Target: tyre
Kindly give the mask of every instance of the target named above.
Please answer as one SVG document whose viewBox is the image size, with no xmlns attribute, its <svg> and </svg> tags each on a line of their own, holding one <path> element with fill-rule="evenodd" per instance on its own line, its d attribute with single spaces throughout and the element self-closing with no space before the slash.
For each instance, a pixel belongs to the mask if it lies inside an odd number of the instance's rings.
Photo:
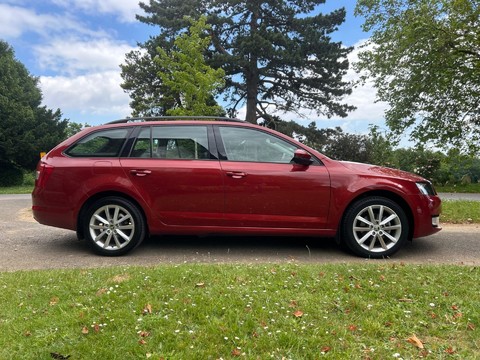
<svg viewBox="0 0 480 360">
<path fill-rule="evenodd" d="M 345 245 L 355 254 L 362 257 L 371 258 L 382 258 L 390 256 L 399 250 L 408 238 L 409 230 L 409 224 L 404 210 L 396 203 L 388 198 L 380 197 L 369 197 L 360 200 L 352 204 L 345 214 L 342 225 L 342 235 Z"/>
<path fill-rule="evenodd" d="M 118 197 L 111 197 L 101 198 L 95 202 L 88 208 L 83 225 L 83 234 L 93 251 L 99 254 L 109 256 L 116 256 L 123 255 L 132 250 L 142 242 L 146 233 L 146 229 L 144 217 L 135 204 L 128 200 Z"/>
</svg>

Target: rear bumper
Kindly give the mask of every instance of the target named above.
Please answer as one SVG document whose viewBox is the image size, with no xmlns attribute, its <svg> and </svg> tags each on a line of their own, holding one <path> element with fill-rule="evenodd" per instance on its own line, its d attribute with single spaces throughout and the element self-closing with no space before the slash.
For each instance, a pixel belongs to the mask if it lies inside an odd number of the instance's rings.
<svg viewBox="0 0 480 360">
<path fill-rule="evenodd" d="M 45 225 L 67 229 L 72 230 L 76 230 L 76 223 L 74 214 L 72 208 L 61 206 L 48 206 L 44 205 L 42 201 L 40 196 L 34 192 L 32 195 L 32 211 L 34 219 L 39 223 Z"/>
</svg>

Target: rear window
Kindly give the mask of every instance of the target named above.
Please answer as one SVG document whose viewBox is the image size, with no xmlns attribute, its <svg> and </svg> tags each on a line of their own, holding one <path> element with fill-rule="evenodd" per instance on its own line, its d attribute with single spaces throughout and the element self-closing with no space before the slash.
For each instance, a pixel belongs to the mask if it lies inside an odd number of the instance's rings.
<svg viewBox="0 0 480 360">
<path fill-rule="evenodd" d="M 146 128 L 142 130 L 137 138 L 131 153 L 130 157 L 169 159 L 180 159 L 203 160 L 210 159 L 210 153 L 208 147 L 207 126 L 157 126 L 152 128 Z"/>
<path fill-rule="evenodd" d="M 75 157 L 118 157 L 128 135 L 129 129 L 121 128 L 123 129 L 112 129 L 97 131 L 83 138 L 68 149 L 65 153 L 70 156 Z"/>
</svg>

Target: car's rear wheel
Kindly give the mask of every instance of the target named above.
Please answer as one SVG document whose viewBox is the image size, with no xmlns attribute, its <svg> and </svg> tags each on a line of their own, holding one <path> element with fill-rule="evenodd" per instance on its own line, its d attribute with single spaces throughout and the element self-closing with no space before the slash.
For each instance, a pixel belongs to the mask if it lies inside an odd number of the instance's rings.
<svg viewBox="0 0 480 360">
<path fill-rule="evenodd" d="M 117 256 L 125 254 L 133 249 L 143 241 L 146 231 L 145 221 L 143 216 L 136 205 L 129 200 L 118 197 L 107 197 L 96 201 L 90 206 L 86 212 L 83 233 L 91 248 L 98 254 L 110 256 Z"/>
<path fill-rule="evenodd" d="M 343 240 L 349 249 L 357 255 L 370 258 L 381 258 L 390 256 L 399 250 L 408 238 L 409 230 L 409 224 L 404 210 L 396 203 L 388 198 L 380 197 L 368 197 L 360 200 L 354 203 L 347 211 L 344 217 L 342 225 L 342 234 Z"/>
</svg>

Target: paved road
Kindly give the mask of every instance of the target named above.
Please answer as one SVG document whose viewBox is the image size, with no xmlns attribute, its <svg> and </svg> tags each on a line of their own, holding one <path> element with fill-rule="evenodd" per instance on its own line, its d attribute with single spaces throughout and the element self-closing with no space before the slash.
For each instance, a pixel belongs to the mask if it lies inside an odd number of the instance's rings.
<svg viewBox="0 0 480 360">
<path fill-rule="evenodd" d="M 439 194 L 442 200 L 463 200 L 480 201 L 480 193 L 441 193 Z"/>
<path fill-rule="evenodd" d="M 480 225 L 467 225 L 447 226 L 438 234 L 410 242 L 390 260 L 365 260 L 342 252 L 332 239 L 295 238 L 236 238 L 214 237 L 203 238 L 189 237 L 155 237 L 146 241 L 130 255 L 115 258 L 103 257 L 92 254 L 85 243 L 77 240 L 74 232 L 40 225 L 32 219 L 30 208 L 31 204 L 30 195 L 0 195 L 0 271 L 11 271 L 29 269 L 70 268 L 84 268 L 105 266 L 146 265 L 181 263 L 251 263 L 284 262 L 327 263 L 366 262 L 440 263 L 453 264 L 480 265 Z"/>
</svg>

